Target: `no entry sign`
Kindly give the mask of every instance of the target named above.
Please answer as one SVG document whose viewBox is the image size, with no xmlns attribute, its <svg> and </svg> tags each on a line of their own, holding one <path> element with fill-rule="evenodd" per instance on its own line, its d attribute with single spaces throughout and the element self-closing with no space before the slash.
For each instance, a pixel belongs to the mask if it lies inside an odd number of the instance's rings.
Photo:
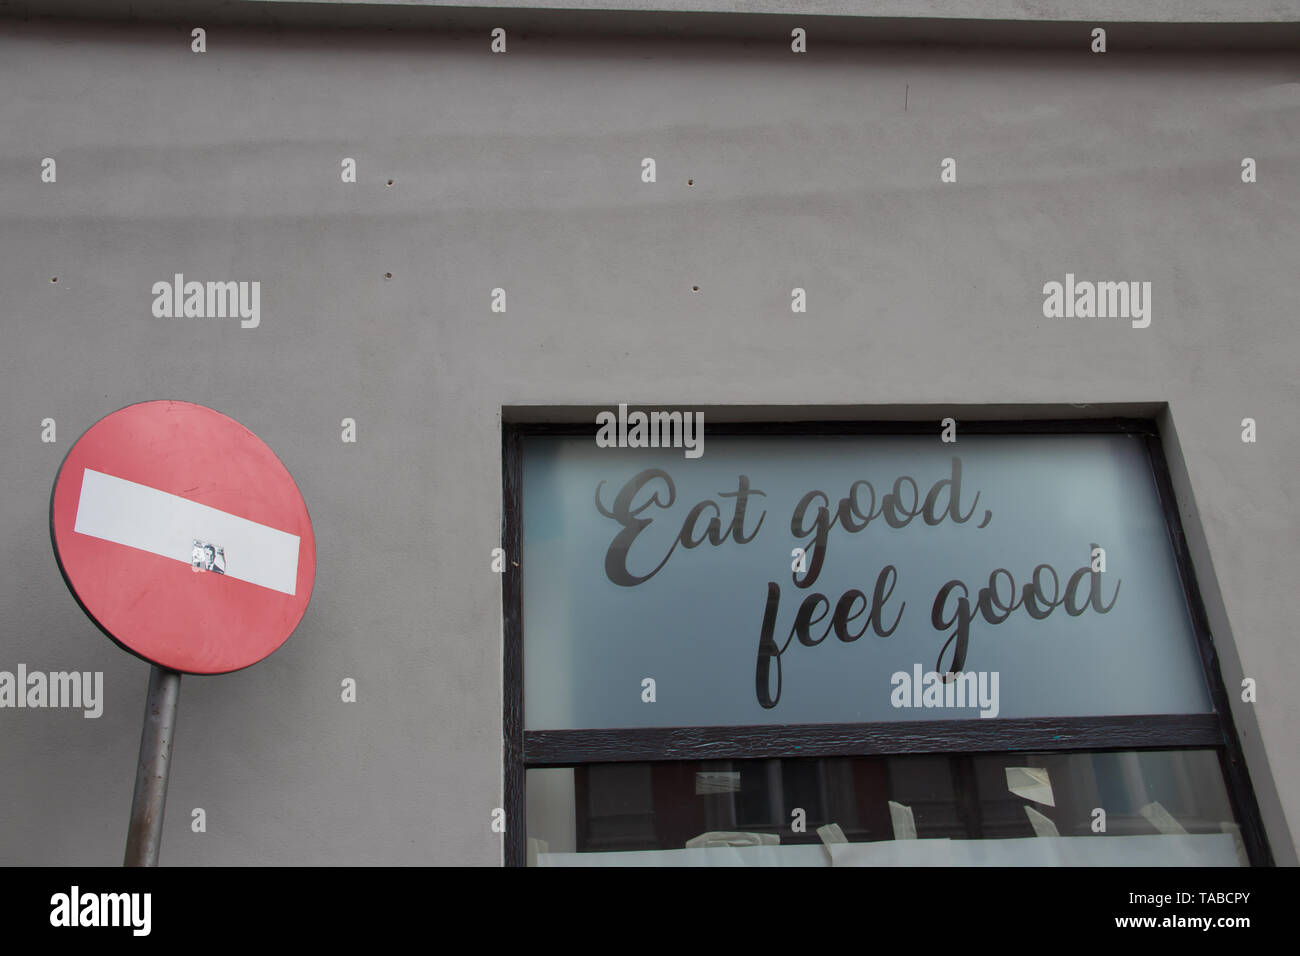
<svg viewBox="0 0 1300 956">
<path fill-rule="evenodd" d="M 56 557 L 69 588 L 91 619 L 123 648 L 157 665 L 188 674 L 215 674 L 238 670 L 260 661 L 281 646 L 301 620 L 311 596 L 315 570 L 315 541 L 307 509 L 293 478 L 269 447 L 239 423 L 209 408 L 180 401 L 151 401 L 122 408 L 97 422 L 71 448 L 56 478 L 51 500 L 51 533 Z"/>
</svg>

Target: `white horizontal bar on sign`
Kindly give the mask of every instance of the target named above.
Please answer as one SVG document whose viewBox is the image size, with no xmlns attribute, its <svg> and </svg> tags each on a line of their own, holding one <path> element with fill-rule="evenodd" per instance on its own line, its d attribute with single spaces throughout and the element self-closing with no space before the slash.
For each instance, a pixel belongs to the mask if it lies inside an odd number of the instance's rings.
<svg viewBox="0 0 1300 956">
<path fill-rule="evenodd" d="M 290 595 L 295 594 L 300 537 L 163 491 L 86 468 L 84 474 L 74 531 L 190 564 L 195 539 L 224 549 L 226 576 Z"/>
</svg>

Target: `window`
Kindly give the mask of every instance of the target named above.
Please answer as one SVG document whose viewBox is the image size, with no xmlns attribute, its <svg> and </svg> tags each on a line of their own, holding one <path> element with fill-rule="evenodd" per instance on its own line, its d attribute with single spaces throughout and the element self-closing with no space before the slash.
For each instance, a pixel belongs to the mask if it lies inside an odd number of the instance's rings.
<svg viewBox="0 0 1300 956">
<path fill-rule="evenodd" d="M 1255 802 L 1241 761 L 1155 428 L 1144 420 L 962 424 L 957 442 L 945 442 L 930 423 L 733 425 L 709 429 L 699 458 L 675 448 L 597 448 L 593 426 L 513 426 L 505 434 L 505 548 L 520 564 L 505 569 L 507 862 L 547 865 L 771 865 L 1239 863 L 1270 861 Z"/>
</svg>

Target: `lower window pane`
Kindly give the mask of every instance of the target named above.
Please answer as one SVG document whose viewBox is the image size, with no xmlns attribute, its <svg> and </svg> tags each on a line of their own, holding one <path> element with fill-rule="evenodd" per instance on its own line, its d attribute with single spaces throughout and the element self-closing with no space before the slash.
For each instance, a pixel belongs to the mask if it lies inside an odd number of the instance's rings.
<svg viewBox="0 0 1300 956">
<path fill-rule="evenodd" d="M 968 755 L 594 764 L 527 771 L 527 857 L 529 865 L 698 865 L 886 866 L 891 865 L 1142 865 L 1237 866 L 1247 862 L 1215 751 L 1177 751 Z"/>
</svg>

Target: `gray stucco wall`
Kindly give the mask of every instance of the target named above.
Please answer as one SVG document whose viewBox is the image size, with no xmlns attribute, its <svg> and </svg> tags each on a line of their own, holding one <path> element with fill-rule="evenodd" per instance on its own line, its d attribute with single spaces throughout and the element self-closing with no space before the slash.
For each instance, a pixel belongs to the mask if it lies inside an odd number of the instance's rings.
<svg viewBox="0 0 1300 956">
<path fill-rule="evenodd" d="M 1019 20 L 1098 20 L 1110 22 L 1231 22 L 1288 20 L 1300 17 L 1300 5 L 1294 0 L 474 0 L 305 0 L 312 3 L 335 6 L 352 4 L 414 6 L 453 6 L 495 8 L 531 8 L 589 10 L 643 10 L 647 11 L 794 14 L 843 16 Z M 270 3 L 299 2 L 303 0 L 261 0 Z M 28 0 L 38 5 L 45 0 Z"/>
<path fill-rule="evenodd" d="M 690 13 L 763 14 L 881 18 L 921 18 L 959 20 L 1149 22 L 1215 23 L 1292 21 L 1300 18 L 1299 0 L 0 0 L 0 11 L 7 7 L 24 15 L 56 15 L 71 12 L 98 15 L 115 9 L 131 17 L 166 16 L 187 10 L 224 8 L 234 16 L 263 16 L 265 7 L 296 8 L 295 15 L 306 13 L 308 8 L 373 7 L 372 17 L 383 16 L 379 8 L 433 8 L 500 11 L 543 10 Z"/>
<path fill-rule="evenodd" d="M 1169 402 L 1229 691 L 1247 674 L 1260 680 L 1259 703 L 1236 706 L 1248 757 L 1278 862 L 1294 863 L 1300 768 L 1295 738 L 1300 653 L 1290 615 L 1300 523 L 1292 477 L 1300 466 L 1294 280 L 1300 225 L 1300 87 L 1295 56 L 883 49 L 819 46 L 797 57 L 783 45 L 513 40 L 505 57 L 488 54 L 486 37 L 210 30 L 206 55 L 191 54 L 187 28 L 3 22 L 0 36 L 0 280 L 4 301 L 0 363 L 0 668 L 103 670 L 107 704 L 98 721 L 65 711 L 0 710 L 0 863 L 117 864 L 121 858 L 148 667 L 102 638 L 69 597 L 51 554 L 47 518 L 50 483 L 71 442 L 101 415 L 133 401 L 176 396 L 216 407 L 262 436 L 295 475 L 314 517 L 319 564 L 314 598 L 297 635 L 263 664 L 229 676 L 185 679 L 162 859 L 167 864 L 498 863 L 501 849 L 488 815 L 501 801 L 501 584 L 487 565 L 501 525 L 500 418 L 503 406 L 615 404 L 807 406 Z M 1153 282 L 1152 325 L 1043 319 L 1041 286 L 1066 274 Z M 178 271 L 194 278 L 262 280 L 262 325 L 152 317 L 150 286 Z M 810 312 L 792 316 L 788 293 L 806 287 Z M 956 157 L 960 181 L 940 184 L 939 161 Z M 342 157 L 358 159 L 359 183 L 340 183 Z M 489 312 L 489 290 L 507 288 L 508 313 Z M 658 184 L 639 181 L 643 156 L 657 158 Z M 1259 183 L 1240 182 L 1243 156 L 1258 160 Z M 1244 416 L 1258 419 L 1259 443 L 1240 442 Z M 358 443 L 340 442 L 341 418 L 356 418 Z M 358 703 L 340 702 L 342 678 L 358 680 Z M 58 183 L 40 182 L 44 156 L 57 158 Z M 207 810 L 208 833 L 189 831 L 193 807 Z M 58 442 L 40 442 L 43 418 L 57 419 Z"/>
</svg>

